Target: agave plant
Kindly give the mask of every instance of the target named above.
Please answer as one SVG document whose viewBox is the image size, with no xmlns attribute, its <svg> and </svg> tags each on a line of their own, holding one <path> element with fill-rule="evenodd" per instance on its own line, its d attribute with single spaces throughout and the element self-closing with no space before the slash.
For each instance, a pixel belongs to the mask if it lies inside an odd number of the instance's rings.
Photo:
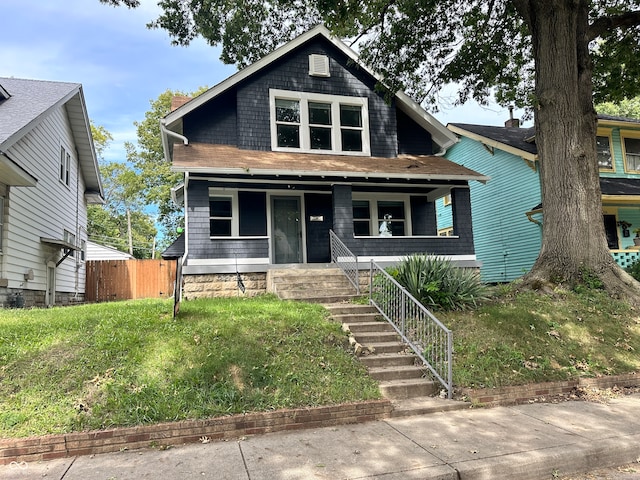
<svg viewBox="0 0 640 480">
<path fill-rule="evenodd" d="M 450 260 L 430 255 L 417 254 L 405 257 L 398 265 L 389 270 L 390 274 L 412 295 L 426 307 L 431 309 L 454 310 L 460 310 L 476 306 L 478 302 L 486 297 L 486 287 L 481 281 L 475 270 L 456 267 Z"/>
</svg>

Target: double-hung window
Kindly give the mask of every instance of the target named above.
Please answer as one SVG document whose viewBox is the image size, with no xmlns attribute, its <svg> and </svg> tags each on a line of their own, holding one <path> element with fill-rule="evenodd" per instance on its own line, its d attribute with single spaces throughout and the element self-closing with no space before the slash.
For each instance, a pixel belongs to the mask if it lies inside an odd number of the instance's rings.
<svg viewBox="0 0 640 480">
<path fill-rule="evenodd" d="M 355 155 L 370 155 L 368 117 L 368 99 L 363 97 L 350 97 L 277 90 L 271 89 L 270 95 L 272 151 L 296 151 L 308 153 L 335 153 Z"/>
<path fill-rule="evenodd" d="M 69 152 L 68 153 L 64 147 L 65 146 L 61 146 L 60 153 L 60 161 L 59 178 L 61 182 L 68 186 L 70 185 L 70 176 L 71 160 L 71 156 Z"/>
<path fill-rule="evenodd" d="M 210 215 L 209 219 L 210 227 L 210 236 L 215 237 L 228 237 L 234 235 L 233 228 L 233 196 L 231 195 L 214 194 L 209 196 L 209 209 Z"/>
<path fill-rule="evenodd" d="M 409 208 L 405 199 L 375 199 L 355 198 L 352 202 L 354 236 L 379 236 L 383 222 L 386 222 L 392 236 L 405 236 L 410 235 L 408 224 L 408 212 Z"/>
<path fill-rule="evenodd" d="M 614 170 L 612 149 L 611 148 L 611 143 L 610 131 L 602 130 L 599 129 L 596 139 L 597 160 L 599 169 L 606 170 Z"/>
<path fill-rule="evenodd" d="M 622 143 L 625 160 L 625 166 L 627 172 L 640 173 L 640 132 L 634 131 L 621 131 Z"/>
</svg>

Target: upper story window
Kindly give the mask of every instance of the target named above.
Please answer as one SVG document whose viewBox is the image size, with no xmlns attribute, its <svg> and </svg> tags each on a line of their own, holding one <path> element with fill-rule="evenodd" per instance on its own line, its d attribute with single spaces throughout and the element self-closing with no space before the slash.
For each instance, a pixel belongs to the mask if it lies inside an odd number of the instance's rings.
<svg viewBox="0 0 640 480">
<path fill-rule="evenodd" d="M 67 152 L 63 145 L 60 149 L 60 161 L 59 178 L 61 182 L 68 186 L 70 185 L 70 176 L 71 160 L 71 156 L 69 152 Z"/>
<path fill-rule="evenodd" d="M 296 151 L 308 153 L 335 153 L 355 155 L 370 155 L 368 116 L 368 98 L 339 96 L 277 90 L 271 89 L 270 95 L 272 151 Z"/>
<path fill-rule="evenodd" d="M 621 131 L 621 136 L 623 152 L 625 160 L 625 170 L 634 173 L 640 173 L 640 131 Z"/>
<path fill-rule="evenodd" d="M 597 158 L 599 169 L 606 170 L 614 170 L 613 160 L 613 156 L 611 148 L 611 140 L 609 135 L 599 134 L 596 138 L 597 154 Z"/>
</svg>

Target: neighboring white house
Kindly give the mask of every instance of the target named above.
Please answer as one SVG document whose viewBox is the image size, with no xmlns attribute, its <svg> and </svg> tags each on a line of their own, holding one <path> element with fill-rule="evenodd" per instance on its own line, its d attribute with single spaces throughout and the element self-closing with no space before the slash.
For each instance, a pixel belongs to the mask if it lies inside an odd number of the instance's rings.
<svg viewBox="0 0 640 480">
<path fill-rule="evenodd" d="M 101 245 L 87 240 L 86 247 L 86 261 L 113 260 L 131 260 L 136 258 L 134 256 L 126 252 L 121 251 L 109 246 Z"/>
<path fill-rule="evenodd" d="M 87 236 L 87 204 L 103 204 L 103 191 L 81 84 L 0 77 L 0 304 L 7 306 L 37 306 L 69 303 L 83 300 L 85 289 L 85 260 Z"/>
</svg>

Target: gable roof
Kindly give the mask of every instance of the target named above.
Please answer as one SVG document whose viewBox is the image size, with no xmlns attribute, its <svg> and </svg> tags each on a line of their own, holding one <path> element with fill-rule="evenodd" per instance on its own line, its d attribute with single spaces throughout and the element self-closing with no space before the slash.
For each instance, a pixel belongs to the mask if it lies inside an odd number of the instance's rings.
<svg viewBox="0 0 640 480">
<path fill-rule="evenodd" d="M 173 170 L 194 173 L 240 174 L 259 175 L 289 175 L 306 176 L 311 175 L 327 177 L 352 178 L 366 178 L 418 180 L 441 180 L 488 181 L 489 177 L 450 161 L 443 157 L 430 155 L 401 155 L 395 158 L 372 157 L 261 151 L 259 156 L 253 151 L 240 149 L 234 146 L 198 143 L 187 145 L 175 145 L 174 150 Z"/>
<path fill-rule="evenodd" d="M 101 199 L 103 194 L 97 161 L 81 84 L 73 83 L 35 80 L 0 77 L 0 90 L 8 95 L 0 103 L 0 160 L 5 163 L 12 162 L 14 167 L 20 166 L 6 155 L 8 149 L 39 125 L 54 108 L 64 105 L 68 116 L 88 194 Z M 33 174 L 26 173 L 34 178 Z"/>
<path fill-rule="evenodd" d="M 490 147 L 494 147 L 532 161 L 537 160 L 537 147 L 535 143 L 535 127 L 523 128 L 455 123 L 451 123 L 446 126 L 452 131 L 457 134 L 480 142 Z M 598 114 L 598 125 L 604 126 L 611 125 L 634 124 L 636 126 L 640 125 L 640 120 L 631 118 Z"/>
<path fill-rule="evenodd" d="M 177 132 L 180 122 L 184 116 L 248 78 L 277 60 L 311 40 L 317 37 L 322 37 L 333 44 L 339 50 L 380 83 L 384 84 L 384 79 L 360 62 L 356 53 L 340 40 L 332 36 L 327 28 L 322 25 L 319 25 L 278 48 L 258 61 L 239 71 L 201 95 L 178 107 L 161 120 L 161 124 L 164 128 Z M 440 146 L 442 150 L 446 150 L 458 141 L 456 136 L 451 133 L 446 127 L 426 111 L 422 107 L 403 92 L 397 92 L 395 96 L 397 107 L 430 133 L 434 142 Z M 165 152 L 168 152 L 168 145 L 165 145 Z M 166 140 L 165 134 L 162 141 Z"/>
<path fill-rule="evenodd" d="M 446 126 L 453 132 L 480 142 L 490 147 L 496 148 L 532 161 L 537 159 L 537 147 L 535 143 L 535 132 L 533 127 L 527 128 L 506 127 L 468 124 L 458 123 L 451 123 Z"/>
</svg>

